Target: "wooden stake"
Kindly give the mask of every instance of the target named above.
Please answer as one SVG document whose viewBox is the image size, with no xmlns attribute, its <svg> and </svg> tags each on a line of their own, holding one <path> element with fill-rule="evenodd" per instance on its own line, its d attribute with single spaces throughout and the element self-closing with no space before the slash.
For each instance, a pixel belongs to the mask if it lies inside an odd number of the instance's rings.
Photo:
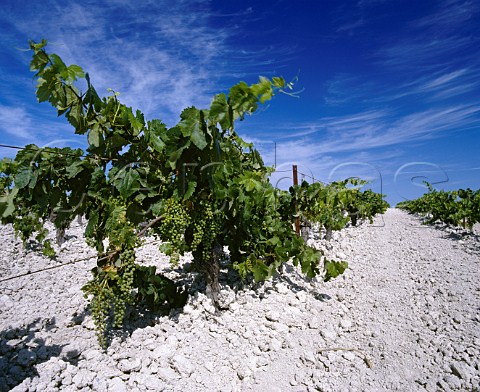
<svg viewBox="0 0 480 392">
<path fill-rule="evenodd" d="M 293 184 L 294 186 L 298 185 L 298 180 L 297 165 L 293 165 Z M 296 234 L 299 235 L 300 235 L 300 220 L 297 216 L 297 218 L 295 218 L 295 226 Z M 296 212 L 298 212 L 298 209 L 296 205 Z"/>
</svg>

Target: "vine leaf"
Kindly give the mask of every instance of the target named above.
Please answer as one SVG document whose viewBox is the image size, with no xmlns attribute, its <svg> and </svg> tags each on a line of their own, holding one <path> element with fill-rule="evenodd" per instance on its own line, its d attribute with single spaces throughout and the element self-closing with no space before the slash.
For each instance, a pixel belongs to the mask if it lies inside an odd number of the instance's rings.
<svg viewBox="0 0 480 392">
<path fill-rule="evenodd" d="M 148 127 L 145 131 L 146 142 L 155 150 L 162 153 L 165 147 L 165 143 L 162 139 L 162 136 L 166 134 L 167 129 L 165 125 L 159 120 L 152 120 L 147 123 Z"/>
<path fill-rule="evenodd" d="M 269 275 L 269 270 L 267 266 L 264 262 L 260 260 L 256 260 L 256 261 L 252 267 L 252 270 L 255 281 L 258 282 L 265 280 Z"/>
<path fill-rule="evenodd" d="M 136 169 L 132 168 L 128 168 L 127 170 L 123 171 L 124 175 L 121 179 L 117 187 L 122 197 L 126 199 L 134 193 L 139 189 L 139 183 L 140 175 Z"/>
<path fill-rule="evenodd" d="M 101 144 L 101 131 L 98 126 L 99 125 L 95 125 L 90 131 L 88 135 L 88 144 L 96 148 L 100 146 Z"/>
<path fill-rule="evenodd" d="M 228 105 L 226 95 L 222 93 L 223 94 L 217 94 L 212 101 L 210 108 L 209 115 L 213 122 L 220 124 L 221 128 L 225 130 L 233 128 L 233 120 L 231 114 L 230 106 Z"/>
<path fill-rule="evenodd" d="M 30 168 L 24 168 L 24 169 L 19 172 L 19 173 L 15 175 L 14 180 L 16 188 L 21 189 L 27 187 L 32 180 L 33 180 L 35 176 L 33 170 Z"/>
<path fill-rule="evenodd" d="M 190 198 L 193 194 L 196 188 L 197 184 L 198 183 L 194 181 L 190 181 L 189 180 L 188 185 L 183 198 L 186 200 Z"/>
<path fill-rule="evenodd" d="M 344 261 L 340 261 L 340 262 L 335 261 L 325 260 L 324 265 L 325 270 L 325 274 L 324 281 L 326 282 L 342 274 L 348 267 L 348 263 Z"/>
<path fill-rule="evenodd" d="M 81 161 L 75 161 L 75 162 L 66 168 L 67 176 L 67 178 L 74 178 L 84 169 L 83 166 L 83 162 Z"/>
<path fill-rule="evenodd" d="M 207 146 L 207 142 L 205 136 L 205 129 L 206 125 L 204 119 L 203 112 L 193 107 L 191 107 L 184 110 L 181 115 L 181 120 L 177 126 L 182 133 L 182 136 L 189 137 L 195 146 L 202 150 Z"/>
<path fill-rule="evenodd" d="M 4 218 L 8 217 L 13 214 L 14 210 L 15 212 L 15 207 L 14 200 L 19 190 L 19 189 L 15 187 L 12 191 L 7 194 L 7 195 L 0 197 L 0 211 L 2 218 Z"/>
<path fill-rule="evenodd" d="M 261 189 L 261 182 L 256 180 L 252 178 L 246 178 L 238 182 L 243 185 L 244 185 L 247 192 L 250 192 L 254 190 L 260 191 Z"/>
</svg>

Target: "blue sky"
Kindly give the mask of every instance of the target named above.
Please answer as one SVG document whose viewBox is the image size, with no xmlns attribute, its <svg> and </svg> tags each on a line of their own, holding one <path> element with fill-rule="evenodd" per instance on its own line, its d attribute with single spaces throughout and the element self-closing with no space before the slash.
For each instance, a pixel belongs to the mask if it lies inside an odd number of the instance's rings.
<svg viewBox="0 0 480 392">
<path fill-rule="evenodd" d="M 390 203 L 422 195 L 425 189 L 418 185 L 424 178 L 436 183 L 439 189 L 480 188 L 480 5 L 477 1 L 379 0 L 331 1 L 325 0 L 229 1 L 185 0 L 133 1 L 129 0 L 43 1 L 3 0 L 0 20 L 0 144 L 22 145 L 29 144 L 86 147 L 85 138 L 73 135 L 73 129 L 47 104 L 38 104 L 34 94 L 35 85 L 29 67 L 28 39 L 50 41 L 49 50 L 60 55 L 67 64 L 76 63 L 88 72 L 99 94 L 107 95 L 107 87 L 119 91 L 123 102 L 144 112 L 148 119 L 159 118 L 171 126 L 175 124 L 182 109 L 187 106 L 208 107 L 211 97 L 241 80 L 252 83 L 261 75 L 295 80 L 299 98 L 279 94 L 260 111 L 237 125 L 238 133 L 256 145 L 269 165 L 276 163 L 279 171 L 272 181 L 285 188 L 291 184 L 290 166 L 297 163 L 300 173 L 326 182 L 352 176 L 358 176 L 371 180 L 371 187 L 386 194 Z M 13 156 L 15 151 L 0 147 L 0 156 Z"/>
</svg>

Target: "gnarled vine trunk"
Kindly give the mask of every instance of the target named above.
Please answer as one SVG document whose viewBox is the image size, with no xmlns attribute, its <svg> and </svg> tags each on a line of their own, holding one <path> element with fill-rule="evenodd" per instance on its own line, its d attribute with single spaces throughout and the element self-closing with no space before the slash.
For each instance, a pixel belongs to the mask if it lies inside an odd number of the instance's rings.
<svg viewBox="0 0 480 392">
<path fill-rule="evenodd" d="M 222 252 L 221 246 L 217 245 L 211 251 L 211 256 L 209 260 L 203 260 L 199 257 L 194 257 L 194 262 L 198 268 L 199 271 L 203 273 L 206 279 L 206 293 L 207 297 L 211 299 L 213 304 L 217 310 L 224 310 L 225 308 L 221 303 L 219 278 L 220 272 L 220 259 Z"/>
<path fill-rule="evenodd" d="M 333 232 L 332 228 L 328 227 L 325 227 L 326 232 L 325 235 L 325 240 L 327 241 L 331 241 Z"/>
</svg>

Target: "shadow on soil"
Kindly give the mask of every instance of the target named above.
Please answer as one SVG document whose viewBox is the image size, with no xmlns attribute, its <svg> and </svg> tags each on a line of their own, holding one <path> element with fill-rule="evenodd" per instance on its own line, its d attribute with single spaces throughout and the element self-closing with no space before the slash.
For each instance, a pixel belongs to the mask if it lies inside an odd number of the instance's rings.
<svg viewBox="0 0 480 392">
<path fill-rule="evenodd" d="M 59 357 L 62 351 L 64 345 L 48 344 L 45 339 L 36 336 L 38 332 L 49 332 L 56 328 L 55 319 L 43 319 L 37 318 L 26 326 L 8 329 L 0 332 L 0 392 L 5 392 L 10 390 L 25 380 L 39 375 L 34 365 L 41 363 L 46 362 L 53 357 Z M 79 356 L 77 352 L 69 352 L 62 359 L 75 365 L 75 358 Z"/>
</svg>

